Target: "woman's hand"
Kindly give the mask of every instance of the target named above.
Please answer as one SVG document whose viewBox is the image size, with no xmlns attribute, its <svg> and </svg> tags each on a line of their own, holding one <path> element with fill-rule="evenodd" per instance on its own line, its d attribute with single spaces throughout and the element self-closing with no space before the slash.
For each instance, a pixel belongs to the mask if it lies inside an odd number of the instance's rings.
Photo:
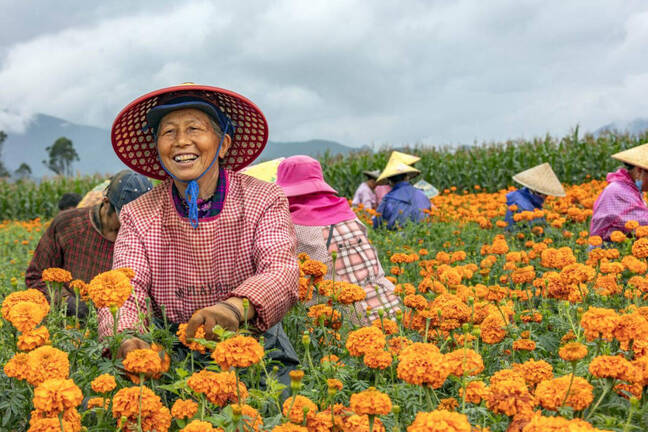
<svg viewBox="0 0 648 432">
<path fill-rule="evenodd" d="M 119 348 L 117 352 L 117 358 L 124 359 L 128 353 L 137 349 L 149 349 L 152 347 L 148 343 L 136 337 L 132 337 L 127 339 L 126 339 L 121 343 Z"/>
<path fill-rule="evenodd" d="M 186 333 L 187 339 L 193 338 L 197 329 L 203 324 L 207 340 L 215 340 L 216 336 L 213 334 L 212 330 L 217 324 L 229 331 L 236 331 L 243 320 L 244 314 L 243 299 L 236 297 L 232 297 L 223 302 L 220 302 L 213 306 L 201 309 L 195 312 L 187 324 Z M 254 307 L 250 304 L 247 309 L 247 320 L 251 320 L 255 314 Z"/>
</svg>

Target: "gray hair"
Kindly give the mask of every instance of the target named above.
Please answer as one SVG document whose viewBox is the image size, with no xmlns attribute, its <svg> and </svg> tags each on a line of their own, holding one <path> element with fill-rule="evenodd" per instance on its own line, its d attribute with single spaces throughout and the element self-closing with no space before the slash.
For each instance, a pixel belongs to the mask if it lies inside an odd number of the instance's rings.
<svg viewBox="0 0 648 432">
<path fill-rule="evenodd" d="M 219 138 L 221 137 L 223 133 L 220 127 L 216 121 L 210 116 L 208 114 L 209 121 L 215 133 Z M 161 125 L 162 122 L 159 122 L 155 134 L 156 142 L 159 136 L 159 132 Z"/>
</svg>

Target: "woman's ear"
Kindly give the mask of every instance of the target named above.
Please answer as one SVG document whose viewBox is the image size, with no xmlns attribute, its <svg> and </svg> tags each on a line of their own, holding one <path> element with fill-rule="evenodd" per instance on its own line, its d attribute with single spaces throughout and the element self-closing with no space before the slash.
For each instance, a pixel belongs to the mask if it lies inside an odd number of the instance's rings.
<svg viewBox="0 0 648 432">
<path fill-rule="evenodd" d="M 226 134 L 224 137 L 220 150 L 219 154 L 218 155 L 219 159 L 223 159 L 229 150 L 231 146 L 232 140 L 230 135 Z"/>
</svg>

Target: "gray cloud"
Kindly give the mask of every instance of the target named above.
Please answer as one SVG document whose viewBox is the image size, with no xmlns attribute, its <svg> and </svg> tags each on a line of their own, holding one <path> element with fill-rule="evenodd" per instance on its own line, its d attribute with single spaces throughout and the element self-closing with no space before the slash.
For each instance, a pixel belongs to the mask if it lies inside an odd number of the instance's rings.
<svg viewBox="0 0 648 432">
<path fill-rule="evenodd" d="M 182 2 L 105 2 L 95 8 L 86 2 L 25 2 L 2 10 L 11 12 L 0 19 L 0 108 L 0 128 L 17 131 L 34 112 L 43 112 L 76 122 L 107 127 L 120 109 L 142 93 L 188 80 L 236 90 L 257 102 L 269 119 L 272 140 L 294 140 L 318 137 L 339 140 L 348 144 L 416 143 L 447 144 L 554 133 L 561 134 L 578 123 L 587 128 L 646 115 L 648 104 L 643 96 L 648 89 L 648 59 L 642 54 L 648 41 L 648 5 L 641 1 L 454 1 L 309 1 L 249 2 L 199 1 Z"/>
</svg>

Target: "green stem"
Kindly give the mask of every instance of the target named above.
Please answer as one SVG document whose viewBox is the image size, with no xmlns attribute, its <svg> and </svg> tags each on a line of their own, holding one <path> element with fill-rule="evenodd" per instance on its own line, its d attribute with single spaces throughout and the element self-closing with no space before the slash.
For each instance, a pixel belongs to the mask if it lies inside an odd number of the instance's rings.
<svg viewBox="0 0 648 432">
<path fill-rule="evenodd" d="M 236 388 L 237 398 L 239 406 L 242 406 L 243 403 L 241 399 L 240 391 L 239 386 L 239 382 L 238 369 L 236 368 L 234 368 L 236 383 Z"/>
<path fill-rule="evenodd" d="M 575 362 L 571 362 L 572 364 L 572 372 L 569 384 L 565 395 L 561 403 L 560 407 L 564 406 L 566 401 L 568 398 L 574 380 L 576 365 L 577 362 L 573 361 Z"/>
<path fill-rule="evenodd" d="M 594 406 L 589 412 L 585 418 L 585 420 L 586 420 L 592 416 L 596 410 L 603 399 L 607 394 L 613 387 L 614 385 L 615 379 L 611 379 L 610 381 L 610 385 L 604 389 L 603 393 L 601 395 Z"/>
<path fill-rule="evenodd" d="M 62 432 L 65 432 L 63 421 L 63 414 L 61 411 L 58 416 L 59 422 L 61 429 Z"/>
<path fill-rule="evenodd" d="M 140 382 L 140 392 L 138 404 L 138 432 L 142 432 L 142 406 L 143 390 L 144 374 L 140 372 L 139 376 Z"/>
</svg>

